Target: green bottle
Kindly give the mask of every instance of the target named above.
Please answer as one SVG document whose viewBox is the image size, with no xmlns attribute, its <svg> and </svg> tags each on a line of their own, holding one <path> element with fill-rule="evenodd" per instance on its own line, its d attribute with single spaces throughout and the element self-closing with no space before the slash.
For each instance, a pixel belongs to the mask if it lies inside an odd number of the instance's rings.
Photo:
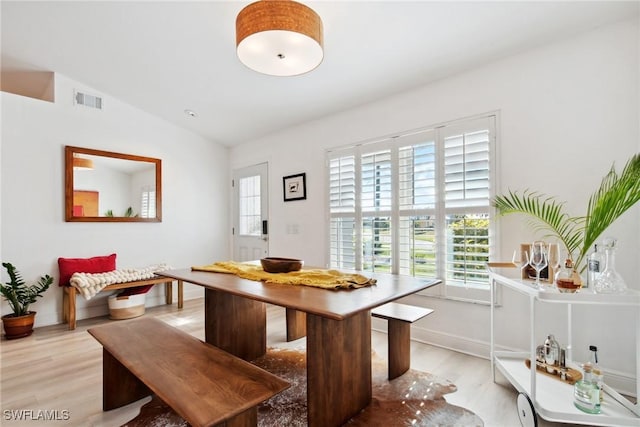
<svg viewBox="0 0 640 427">
<path fill-rule="evenodd" d="M 593 368 L 590 362 L 586 362 L 582 366 L 584 374 L 582 379 L 576 382 L 574 386 L 574 405 L 579 409 L 585 412 L 593 414 L 597 414 L 601 412 L 600 401 L 600 389 L 595 381 L 594 383 L 592 371 Z"/>
</svg>

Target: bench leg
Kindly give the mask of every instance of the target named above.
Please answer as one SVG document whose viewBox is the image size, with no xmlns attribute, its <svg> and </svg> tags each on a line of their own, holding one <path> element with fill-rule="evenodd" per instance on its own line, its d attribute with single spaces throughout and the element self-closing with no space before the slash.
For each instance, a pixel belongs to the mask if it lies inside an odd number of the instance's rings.
<svg viewBox="0 0 640 427">
<path fill-rule="evenodd" d="M 165 301 L 167 305 L 171 305 L 173 301 L 173 282 L 171 281 L 165 283 L 165 291 L 166 299 Z M 177 290 L 178 292 L 178 307 L 179 309 L 183 308 L 183 280 L 178 280 Z"/>
<path fill-rule="evenodd" d="M 225 427 L 257 427 L 257 407 L 253 407 L 234 417 L 230 419 L 225 422 Z"/>
<path fill-rule="evenodd" d="M 63 310 L 65 314 L 63 316 L 68 323 L 68 329 L 73 331 L 76 327 L 76 288 L 72 287 L 65 288 L 63 299 Z"/>
<path fill-rule="evenodd" d="M 391 380 L 400 376 L 406 372 L 410 367 L 410 323 L 393 319 L 388 319 L 388 355 L 389 361 L 388 378 Z"/>
<path fill-rule="evenodd" d="M 103 410 L 106 411 L 124 406 L 152 394 L 148 388 L 113 356 L 107 350 L 103 348 Z"/>
<path fill-rule="evenodd" d="M 63 287 L 63 309 L 62 307 L 63 313 L 63 323 L 65 323 L 69 321 L 68 316 L 69 318 L 68 311 L 68 299 L 69 301 L 68 295 L 68 291 L 66 287 Z"/>
<path fill-rule="evenodd" d="M 165 283 L 165 302 L 167 305 L 171 305 L 173 300 L 173 294 L 172 296 L 173 291 L 172 282 L 170 281 Z"/>
<path fill-rule="evenodd" d="M 287 342 L 293 341 L 303 337 L 306 335 L 306 313 L 294 309 L 286 308 L 286 338 Z"/>
</svg>

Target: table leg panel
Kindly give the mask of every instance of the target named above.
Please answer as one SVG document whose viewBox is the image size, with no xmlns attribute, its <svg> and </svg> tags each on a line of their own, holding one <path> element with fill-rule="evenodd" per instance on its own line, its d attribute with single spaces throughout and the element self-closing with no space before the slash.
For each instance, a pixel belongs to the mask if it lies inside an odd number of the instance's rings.
<svg viewBox="0 0 640 427">
<path fill-rule="evenodd" d="M 306 335 L 306 313 L 294 309 L 286 308 L 286 315 L 287 341 L 293 341 L 303 337 Z"/>
<path fill-rule="evenodd" d="M 229 353 L 248 361 L 254 360 L 266 353 L 266 307 L 265 303 L 205 288 L 205 341 Z"/>
<path fill-rule="evenodd" d="M 364 311 L 341 321 L 325 318 L 307 313 L 307 377 L 308 425 L 312 427 L 316 426 L 329 427 L 342 425 L 370 403 L 372 395 L 371 362 L 371 320 L 369 311 Z"/>
</svg>

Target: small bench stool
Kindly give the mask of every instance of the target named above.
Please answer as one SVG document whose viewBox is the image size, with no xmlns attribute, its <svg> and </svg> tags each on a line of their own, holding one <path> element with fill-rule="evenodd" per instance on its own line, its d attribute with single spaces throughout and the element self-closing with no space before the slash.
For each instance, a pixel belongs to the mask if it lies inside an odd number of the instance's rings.
<svg viewBox="0 0 640 427">
<path fill-rule="evenodd" d="M 396 378 L 405 373 L 410 367 L 410 324 L 432 313 L 432 309 L 391 302 L 375 308 L 371 312 L 371 316 L 388 320 L 388 355 L 389 361 L 388 376 L 389 380 Z"/>
<path fill-rule="evenodd" d="M 154 393 L 192 426 L 201 427 L 221 424 L 231 427 L 257 426 L 257 405 L 289 387 L 289 383 L 274 375 L 218 348 L 208 344 L 155 318 L 140 318 L 88 329 L 89 333 L 103 345 L 103 410 L 107 411 L 131 403 Z"/>
</svg>

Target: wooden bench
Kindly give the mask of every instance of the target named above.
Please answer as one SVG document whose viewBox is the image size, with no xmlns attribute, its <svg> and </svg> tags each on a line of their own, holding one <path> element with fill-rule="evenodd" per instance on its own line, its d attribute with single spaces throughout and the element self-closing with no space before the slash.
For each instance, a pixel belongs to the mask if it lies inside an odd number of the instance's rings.
<svg viewBox="0 0 640 427">
<path fill-rule="evenodd" d="M 155 318 L 140 318 L 88 329 L 89 333 L 103 345 L 103 410 L 107 411 L 129 404 L 154 393 L 192 426 L 196 427 L 222 424 L 228 426 L 257 426 L 257 405 L 289 387 L 289 383 L 252 364 L 204 342 Z"/>
<path fill-rule="evenodd" d="M 158 277 L 149 279 L 128 282 L 109 285 L 102 289 L 101 292 L 115 290 L 130 288 L 140 286 L 160 284 L 165 283 L 165 288 L 166 304 L 172 304 L 173 300 L 173 279 L 165 277 Z M 68 322 L 69 330 L 74 330 L 76 327 L 76 296 L 78 292 L 76 288 L 71 286 L 65 286 L 63 296 L 63 321 Z M 183 282 L 178 280 L 178 308 L 183 308 Z"/>
<path fill-rule="evenodd" d="M 373 309 L 371 313 L 373 317 L 385 319 L 388 321 L 388 378 L 391 380 L 398 377 L 406 372 L 410 367 L 410 324 L 432 313 L 432 309 L 391 302 Z"/>
</svg>

